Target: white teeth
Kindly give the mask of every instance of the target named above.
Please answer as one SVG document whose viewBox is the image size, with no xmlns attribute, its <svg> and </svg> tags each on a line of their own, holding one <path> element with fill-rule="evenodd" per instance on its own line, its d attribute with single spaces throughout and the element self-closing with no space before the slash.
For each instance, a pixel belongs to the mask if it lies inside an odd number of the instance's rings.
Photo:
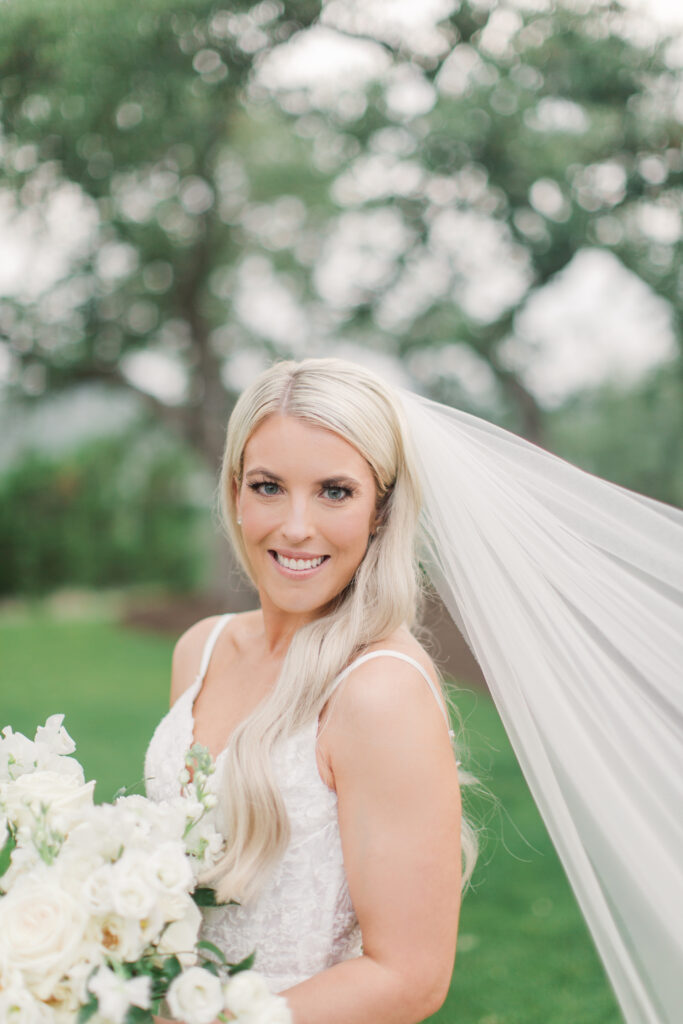
<svg viewBox="0 0 683 1024">
<path fill-rule="evenodd" d="M 299 570 L 309 569 L 320 565 L 324 559 L 324 555 L 318 558 L 309 560 L 297 559 L 293 559 L 280 555 L 277 551 L 275 553 L 278 563 L 290 569 Z"/>
</svg>

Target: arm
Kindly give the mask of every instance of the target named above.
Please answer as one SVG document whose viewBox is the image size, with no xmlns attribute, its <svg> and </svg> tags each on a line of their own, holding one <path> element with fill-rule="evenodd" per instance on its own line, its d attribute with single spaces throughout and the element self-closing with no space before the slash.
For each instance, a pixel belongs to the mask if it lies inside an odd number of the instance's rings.
<svg viewBox="0 0 683 1024">
<path fill-rule="evenodd" d="M 337 964 L 285 992 L 295 1024 L 416 1024 L 441 1006 L 448 990 L 454 961 L 460 898 L 460 797 L 455 760 L 441 711 L 424 681 L 412 666 L 388 658 L 369 661 L 351 673 L 339 697 L 329 728 L 328 745 L 339 802 L 339 820 L 347 880 L 363 937 L 363 956 Z"/>
</svg>

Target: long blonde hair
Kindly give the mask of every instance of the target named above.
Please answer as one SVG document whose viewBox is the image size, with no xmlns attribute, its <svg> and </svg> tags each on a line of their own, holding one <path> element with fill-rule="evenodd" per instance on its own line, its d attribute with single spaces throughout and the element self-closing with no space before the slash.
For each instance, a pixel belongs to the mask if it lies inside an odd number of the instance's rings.
<svg viewBox="0 0 683 1024">
<path fill-rule="evenodd" d="M 337 433 L 355 447 L 367 461 L 375 478 L 379 525 L 351 582 L 337 597 L 327 613 L 303 626 L 293 635 L 272 693 L 235 730 L 225 756 L 221 804 L 221 826 L 229 839 L 227 853 L 204 878 L 215 883 L 219 899 L 246 902 L 259 892 L 272 868 L 286 848 L 290 834 L 287 811 L 271 768 L 271 751 L 279 738 L 290 736 L 319 716 L 339 672 L 368 646 L 405 624 L 418 629 L 425 584 L 419 565 L 416 543 L 421 494 L 410 437 L 399 402 L 381 379 L 359 365 L 336 358 L 316 358 L 299 361 L 278 361 L 259 376 L 240 396 L 229 419 L 218 492 L 222 524 L 246 575 L 253 581 L 247 554 L 237 522 L 234 483 L 241 487 L 245 446 L 254 429 L 267 417 L 275 413 L 297 417 Z M 461 839 L 464 888 L 468 883 L 477 855 L 477 837 L 463 816 Z M 470 777 L 461 773 L 463 784 Z"/>
</svg>

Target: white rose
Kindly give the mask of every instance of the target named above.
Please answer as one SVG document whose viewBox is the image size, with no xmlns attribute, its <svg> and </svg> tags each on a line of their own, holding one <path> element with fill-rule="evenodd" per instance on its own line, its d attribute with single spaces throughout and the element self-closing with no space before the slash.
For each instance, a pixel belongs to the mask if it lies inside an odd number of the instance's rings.
<svg viewBox="0 0 683 1024">
<path fill-rule="evenodd" d="M 151 912 L 155 898 L 155 893 L 147 878 L 145 870 L 145 862 L 143 858 L 133 853 L 124 853 L 123 857 L 114 865 L 110 877 L 110 881 L 112 901 L 115 912 L 125 918 L 132 918 L 138 921 L 146 917 Z"/>
<path fill-rule="evenodd" d="M 292 1024 L 292 1015 L 289 1006 L 284 997 L 273 995 L 268 1003 L 263 1003 L 255 1012 L 238 1017 L 238 1024 Z"/>
<path fill-rule="evenodd" d="M 264 978 L 260 973 L 250 970 L 246 970 L 238 973 L 228 979 L 224 985 L 224 1007 L 237 1016 L 253 1012 L 272 1000 L 273 996 Z"/>
<path fill-rule="evenodd" d="M 74 778 L 81 785 L 85 783 L 85 777 L 83 768 L 76 758 L 54 754 L 48 747 L 36 743 L 37 759 L 36 770 L 43 771 L 52 771 L 58 774 Z"/>
<path fill-rule="evenodd" d="M 92 871 L 83 881 L 81 889 L 81 896 L 86 906 L 91 913 L 100 915 L 110 913 L 113 909 L 112 886 L 112 868 L 111 864 L 105 864 Z"/>
<path fill-rule="evenodd" d="M 132 795 L 118 798 L 113 807 L 119 827 L 120 833 L 126 835 L 126 845 L 141 845 L 151 849 L 172 838 L 180 838 L 183 826 L 180 826 L 179 835 L 176 823 L 166 821 L 161 805 L 139 795 Z"/>
<path fill-rule="evenodd" d="M 156 905 L 159 906 L 165 922 L 178 921 L 184 917 L 187 911 L 188 905 L 188 901 L 195 902 L 184 892 L 174 893 L 160 894 L 159 899 Z"/>
<path fill-rule="evenodd" d="M 215 1018 L 223 1009 L 223 996 L 220 979 L 202 967 L 194 966 L 180 974 L 171 982 L 166 999 L 172 1014 L 187 1024 L 212 1024 Z"/>
<path fill-rule="evenodd" d="M 98 1015 L 106 1019 L 111 1024 L 122 1024 L 129 1007 L 133 1005 L 146 1009 L 150 1008 L 151 998 L 151 981 L 149 977 L 140 977 L 127 980 L 118 976 L 108 967 L 102 965 L 88 983 L 88 989 L 98 998 Z"/>
<path fill-rule="evenodd" d="M 175 893 L 186 892 L 194 886 L 194 875 L 183 845 L 181 841 L 171 841 L 163 844 L 156 849 L 148 861 L 146 870 L 147 876 L 154 885 L 164 893 Z"/>
<path fill-rule="evenodd" d="M 51 771 L 38 771 L 24 774 L 12 782 L 0 784 L 0 800 L 3 804 L 9 817 L 20 825 L 31 827 L 34 816 L 40 814 L 43 806 L 47 807 L 47 820 L 50 825 L 60 831 L 65 832 L 76 822 L 83 809 L 92 806 L 95 780 L 83 785 L 75 776 L 61 774 Z"/>
<path fill-rule="evenodd" d="M 55 883 L 54 876 L 47 872 L 22 876 L 11 891 L 0 900 L 0 943 L 11 966 L 20 970 L 27 985 L 38 998 L 48 998 L 55 984 L 79 957 L 86 923 L 86 913 L 72 897 Z"/>
<path fill-rule="evenodd" d="M 165 954 L 176 954 L 184 967 L 196 963 L 197 956 L 194 951 L 202 921 L 202 916 L 199 909 L 191 898 L 187 897 L 184 915 L 178 920 L 174 921 L 165 928 L 157 944 L 158 951 Z"/>
<path fill-rule="evenodd" d="M 110 805 L 93 805 L 81 809 L 80 820 L 71 828 L 65 844 L 62 850 L 62 855 L 71 850 L 76 857 L 97 860 L 115 860 L 119 855 L 122 846 L 128 838 L 122 833 L 121 824 L 114 807 Z"/>
</svg>

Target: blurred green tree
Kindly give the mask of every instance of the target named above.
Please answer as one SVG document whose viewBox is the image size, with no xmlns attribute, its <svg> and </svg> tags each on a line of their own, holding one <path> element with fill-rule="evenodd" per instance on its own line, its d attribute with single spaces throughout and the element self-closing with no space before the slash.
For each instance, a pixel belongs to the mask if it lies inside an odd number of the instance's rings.
<svg viewBox="0 0 683 1024">
<path fill-rule="evenodd" d="M 256 5 L 240 0 L 224 8 L 212 0 L 103 0 L 94 5 L 87 0 L 32 0 L 0 6 L 0 77 L 3 187 L 14 195 L 18 208 L 42 208 L 49 217 L 49 204 L 66 184 L 76 187 L 79 216 L 92 222 L 91 235 L 60 277 L 30 303 L 10 296 L 2 301 L 2 327 L 13 358 L 15 390 L 39 395 L 87 381 L 106 380 L 135 392 L 215 467 L 221 451 L 229 400 L 221 376 L 222 350 L 210 331 L 225 321 L 225 304 L 213 297 L 211 273 L 238 260 L 240 243 L 235 228 L 259 156 L 245 172 L 240 146 L 254 132 L 241 100 L 246 80 L 260 51 L 283 41 L 312 23 L 320 8 L 314 0 L 294 0 L 286 6 L 267 0 Z M 126 372 L 125 356 L 159 350 L 174 358 L 188 377 L 180 399 L 171 402 L 155 394 L 153 369 L 150 389 L 137 387 L 135 374 Z M 298 160 L 299 187 L 306 188 L 305 158 Z"/>
<path fill-rule="evenodd" d="M 273 90 L 295 112 L 303 134 L 315 134 L 311 121 L 324 113 L 324 131 L 357 142 L 357 150 L 337 170 L 331 194 L 341 209 L 335 219 L 338 235 L 356 235 L 359 258 L 351 274 L 333 276 L 334 253 L 326 260 L 331 224 L 317 271 L 317 287 L 339 313 L 346 332 L 398 352 L 435 397 L 491 415 L 533 440 L 542 440 L 547 417 L 542 396 L 526 382 L 535 351 L 523 316 L 538 294 L 561 277 L 582 250 L 595 250 L 635 274 L 667 305 L 678 348 L 669 351 L 670 371 L 683 398 L 680 315 L 683 308 L 683 249 L 680 244 L 683 120 L 680 104 L 680 50 L 618 2 L 565 2 L 547 6 L 460 2 L 433 34 L 407 38 L 388 22 L 378 27 L 358 13 L 359 5 L 331 4 L 323 17 L 339 32 L 360 33 L 363 24 L 389 55 L 388 68 L 371 91 L 367 105 L 353 107 L 349 93 L 330 98 L 284 78 Z M 471 383 L 481 390 L 480 410 Z"/>
<path fill-rule="evenodd" d="M 140 583 L 164 583 L 170 590 L 190 590 L 202 585 L 208 569 L 208 551 L 203 480 L 198 480 L 190 453 L 161 427 L 143 430 L 137 423 L 118 436 L 85 442 L 70 452 L 54 456 L 32 450 L 6 470 L 0 478 L 0 596 L 17 593 L 38 595 L 60 586 L 129 586 Z"/>
<path fill-rule="evenodd" d="M 403 357 L 406 367 L 437 398 L 482 412 L 536 440 L 543 440 L 545 410 L 523 371 L 530 358 L 520 318 L 528 304 L 587 247 L 608 251 L 669 304 L 680 343 L 681 280 L 680 205 L 682 122 L 676 103 L 677 70 L 668 41 L 639 36 L 637 20 L 618 3 L 575 4 L 568 0 L 546 10 L 462 1 L 438 24 L 411 34 L 373 3 L 264 0 L 223 5 L 217 0 L 106 0 L 94 6 L 85 0 L 9 0 L 0 7 L 0 78 L 3 180 L 19 207 L 45 206 L 68 186 L 92 215 L 92 234 L 61 277 L 33 299 L 4 298 L 0 310 L 14 388 L 35 395 L 97 378 L 134 390 L 216 467 L 232 393 L 225 362 L 247 350 L 287 356 L 322 350 L 340 336 Z M 366 48 L 375 70 L 324 89 L 297 73 L 307 57 L 297 48 L 311 31 Z M 173 400 L 154 387 L 155 363 L 142 384 L 130 356 L 152 353 L 174 360 L 184 383 Z"/>
</svg>

